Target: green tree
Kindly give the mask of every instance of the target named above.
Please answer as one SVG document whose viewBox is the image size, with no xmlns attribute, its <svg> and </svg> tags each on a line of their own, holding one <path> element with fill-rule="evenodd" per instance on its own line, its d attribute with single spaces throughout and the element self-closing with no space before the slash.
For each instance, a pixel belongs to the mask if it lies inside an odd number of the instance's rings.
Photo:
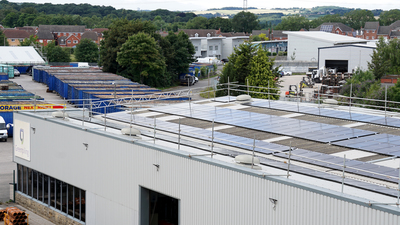
<svg viewBox="0 0 400 225">
<path fill-rule="evenodd" d="M 29 46 L 33 45 L 37 46 L 38 45 L 37 38 L 36 36 L 32 35 L 31 34 L 29 38 L 25 38 L 21 43 L 20 41 L 20 46 Z"/>
<path fill-rule="evenodd" d="M 346 24 L 351 27 L 358 30 L 359 29 L 366 23 L 364 22 L 371 22 L 376 21 L 376 20 L 372 12 L 373 11 L 365 10 L 355 10 L 345 14 L 345 19 L 344 19 Z"/>
<path fill-rule="evenodd" d="M 236 14 L 232 19 L 232 26 L 234 31 L 237 32 L 243 32 L 250 33 L 253 31 L 251 30 L 255 30 L 259 29 L 259 21 L 257 15 L 254 14 L 250 12 L 246 12 L 242 11 L 242 12 Z"/>
<path fill-rule="evenodd" d="M 209 19 L 208 18 L 207 24 L 207 28 L 210 29 L 214 29 L 216 30 L 221 29 L 221 32 L 231 32 L 232 30 L 232 22 L 230 19 L 226 19 L 219 17 L 214 17 Z"/>
<path fill-rule="evenodd" d="M 152 23 L 156 26 L 157 30 L 162 30 L 166 28 L 166 24 L 164 20 L 160 17 L 162 16 L 157 16 L 153 19 Z"/>
<path fill-rule="evenodd" d="M 70 62 L 70 55 L 68 51 L 64 51 L 60 46 L 56 46 L 54 41 L 50 43 L 48 43 L 47 46 L 44 47 L 44 52 L 49 62 Z"/>
<path fill-rule="evenodd" d="M 311 28 L 315 28 L 319 26 L 324 23 L 345 23 L 345 22 L 342 17 L 338 14 L 332 14 L 334 15 L 329 14 L 328 15 L 322 16 L 312 20 L 309 23 L 309 27 Z"/>
<path fill-rule="evenodd" d="M 188 72 L 189 64 L 194 61 L 193 56 L 195 52 L 193 44 L 191 43 L 187 34 L 182 31 L 177 35 L 173 33 L 169 33 L 169 35 L 165 38 L 170 42 L 173 53 L 171 57 L 166 58 L 166 60 L 168 71 L 176 75 L 176 78 L 179 74 Z"/>
<path fill-rule="evenodd" d="M 282 22 L 277 25 L 274 29 L 277 30 L 298 31 L 304 28 L 304 29 L 308 30 L 310 25 L 309 20 L 306 18 L 300 15 L 295 15 L 293 16 L 289 16 L 282 19 Z"/>
<path fill-rule="evenodd" d="M 75 53 L 75 57 L 77 61 L 82 62 L 97 62 L 98 60 L 99 54 L 99 50 L 97 44 L 95 43 L 90 39 L 84 38 L 86 39 L 82 39 L 79 44 L 76 45 Z"/>
<path fill-rule="evenodd" d="M 249 86 L 267 87 L 265 88 L 250 88 L 250 91 L 256 92 L 271 93 L 271 94 L 268 98 L 268 95 L 260 93 L 251 93 L 252 97 L 260 98 L 279 99 L 278 91 L 277 88 L 278 88 L 276 79 L 276 75 L 273 71 L 274 59 L 270 59 L 267 55 L 267 52 L 263 50 L 261 46 L 258 46 L 256 55 L 251 59 L 250 64 L 250 70 L 249 74 L 247 78 L 249 82 Z M 270 88 L 268 91 L 268 87 Z"/>
<path fill-rule="evenodd" d="M 199 16 L 189 20 L 186 25 L 186 28 L 189 29 L 206 29 L 207 27 L 207 18 Z"/>
<path fill-rule="evenodd" d="M 371 60 L 368 64 L 368 68 L 372 71 L 376 78 L 379 79 L 387 74 L 400 74 L 400 39 L 390 39 L 388 43 L 381 37 L 377 43 L 377 48 L 373 52 Z"/>
<path fill-rule="evenodd" d="M 144 83 L 144 78 L 159 79 L 158 75 L 163 75 L 165 71 L 165 63 L 161 54 L 159 48 L 155 39 L 148 34 L 141 32 L 129 37 L 127 41 L 123 44 L 119 52 L 118 51 L 117 61 L 120 65 L 124 67 L 129 68 L 132 74 L 129 78 L 133 80 L 139 76 L 140 83 Z"/>
<path fill-rule="evenodd" d="M 9 46 L 7 39 L 4 34 L 2 30 L 0 28 L 0 46 Z"/>
<path fill-rule="evenodd" d="M 118 73 L 123 73 L 126 68 L 121 68 L 117 62 L 117 53 L 128 38 L 128 37 L 140 32 L 144 32 L 150 34 L 155 34 L 156 27 L 149 21 L 135 20 L 129 21 L 126 19 L 118 19 L 113 21 L 109 28 L 109 30 L 104 32 L 104 39 L 101 43 L 100 50 L 100 62 L 103 67 L 103 71 L 107 72 Z"/>
<path fill-rule="evenodd" d="M 390 9 L 392 10 L 382 12 L 379 19 L 381 27 L 382 26 L 388 26 L 395 22 L 396 21 L 400 20 L 400 10 L 398 9 Z"/>
</svg>

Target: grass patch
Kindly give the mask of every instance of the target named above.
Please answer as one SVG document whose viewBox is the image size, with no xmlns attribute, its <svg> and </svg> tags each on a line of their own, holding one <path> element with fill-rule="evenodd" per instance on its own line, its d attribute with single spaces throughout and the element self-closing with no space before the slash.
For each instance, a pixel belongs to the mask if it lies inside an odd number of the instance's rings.
<svg viewBox="0 0 400 225">
<path fill-rule="evenodd" d="M 200 96 L 203 98 L 214 98 L 215 94 L 214 89 L 215 88 L 209 87 L 204 90 L 200 92 Z"/>
</svg>

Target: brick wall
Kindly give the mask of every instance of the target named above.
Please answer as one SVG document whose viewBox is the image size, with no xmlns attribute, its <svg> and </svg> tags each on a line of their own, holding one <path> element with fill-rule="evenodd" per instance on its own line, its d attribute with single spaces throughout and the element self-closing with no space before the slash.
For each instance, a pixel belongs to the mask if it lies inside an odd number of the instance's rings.
<svg viewBox="0 0 400 225">
<path fill-rule="evenodd" d="M 51 209 L 51 208 L 44 205 L 28 197 L 17 192 L 16 193 L 16 202 L 30 210 L 36 214 L 41 216 L 53 223 L 57 224 L 58 225 L 80 225 L 82 224 L 70 218 L 65 215 Z"/>
</svg>

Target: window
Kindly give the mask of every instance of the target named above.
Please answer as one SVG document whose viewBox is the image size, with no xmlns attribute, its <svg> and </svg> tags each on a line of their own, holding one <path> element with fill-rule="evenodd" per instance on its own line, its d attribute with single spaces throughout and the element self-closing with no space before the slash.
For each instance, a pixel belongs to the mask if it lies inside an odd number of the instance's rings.
<svg viewBox="0 0 400 225">
<path fill-rule="evenodd" d="M 15 42 L 15 39 L 11 39 L 12 42 Z"/>
<path fill-rule="evenodd" d="M 76 40 L 73 41 L 74 45 L 75 44 L 79 42 Z"/>
<path fill-rule="evenodd" d="M 39 40 L 40 43 L 43 43 L 43 40 Z"/>
<path fill-rule="evenodd" d="M 57 179 L 46 175 L 34 170 L 21 165 L 17 165 L 17 174 L 18 176 L 17 181 L 18 191 L 42 202 L 47 206 L 51 206 L 53 210 L 65 215 L 69 215 L 81 221 L 85 222 L 85 204 L 86 196 L 85 190 L 83 190 L 68 184 Z"/>
<path fill-rule="evenodd" d="M 211 50 L 213 50 L 213 46 L 209 46 L 209 50 L 213 51 Z"/>
<path fill-rule="evenodd" d="M 71 43 L 71 40 L 68 40 L 67 43 Z"/>
<path fill-rule="evenodd" d="M 216 44 L 215 49 L 216 50 L 218 50 L 218 46 Z"/>
<path fill-rule="evenodd" d="M 369 39 L 369 36 L 366 36 L 366 39 Z"/>
<path fill-rule="evenodd" d="M 198 46 L 195 46 L 195 51 L 198 51 Z"/>
</svg>

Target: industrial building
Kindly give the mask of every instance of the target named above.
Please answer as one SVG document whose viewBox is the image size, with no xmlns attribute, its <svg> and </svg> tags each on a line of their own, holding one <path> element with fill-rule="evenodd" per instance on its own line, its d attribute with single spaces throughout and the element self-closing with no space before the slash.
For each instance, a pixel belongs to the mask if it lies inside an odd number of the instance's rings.
<svg viewBox="0 0 400 225">
<path fill-rule="evenodd" d="M 360 69 L 364 71 L 368 69 L 368 64 L 371 60 L 373 52 L 376 48 L 376 45 L 349 44 L 351 45 L 342 45 L 327 47 L 322 47 L 318 48 L 318 68 L 324 67 L 327 68 L 336 68 L 338 72 L 346 72 L 351 73 L 355 71 L 356 69 Z"/>
<path fill-rule="evenodd" d="M 399 193 L 400 117 L 398 113 L 382 113 L 378 111 L 344 107 L 291 102 L 273 101 L 228 96 L 209 100 L 172 104 L 166 103 L 144 109 L 139 107 L 136 99 L 107 100 L 86 105 L 85 110 L 77 109 L 14 112 L 14 154 L 13 161 L 18 164 L 18 181 L 17 202 L 59 224 L 217 224 L 295 224 L 318 225 L 357 224 L 368 225 L 400 223 Z M 101 114 L 93 114 L 94 109 L 117 103 L 125 107 L 124 111 Z"/>
<path fill-rule="evenodd" d="M 283 32 L 288 35 L 288 42 L 287 59 L 294 61 L 316 61 L 318 58 L 318 48 L 325 47 L 329 47 L 341 45 L 354 44 L 367 44 L 368 40 L 330 33 L 325 32 L 321 31 L 313 31 L 305 32 L 301 31 L 297 32 L 285 31 L 287 32 Z"/>
<path fill-rule="evenodd" d="M 222 36 L 216 37 L 200 37 L 196 36 L 194 37 L 190 37 L 189 39 L 193 45 L 195 49 L 195 53 L 193 56 L 196 58 L 215 57 L 221 60 L 226 59 L 233 53 L 234 49 L 244 42 L 244 41 L 249 40 L 249 36 L 245 36 L 223 37 Z"/>
</svg>

